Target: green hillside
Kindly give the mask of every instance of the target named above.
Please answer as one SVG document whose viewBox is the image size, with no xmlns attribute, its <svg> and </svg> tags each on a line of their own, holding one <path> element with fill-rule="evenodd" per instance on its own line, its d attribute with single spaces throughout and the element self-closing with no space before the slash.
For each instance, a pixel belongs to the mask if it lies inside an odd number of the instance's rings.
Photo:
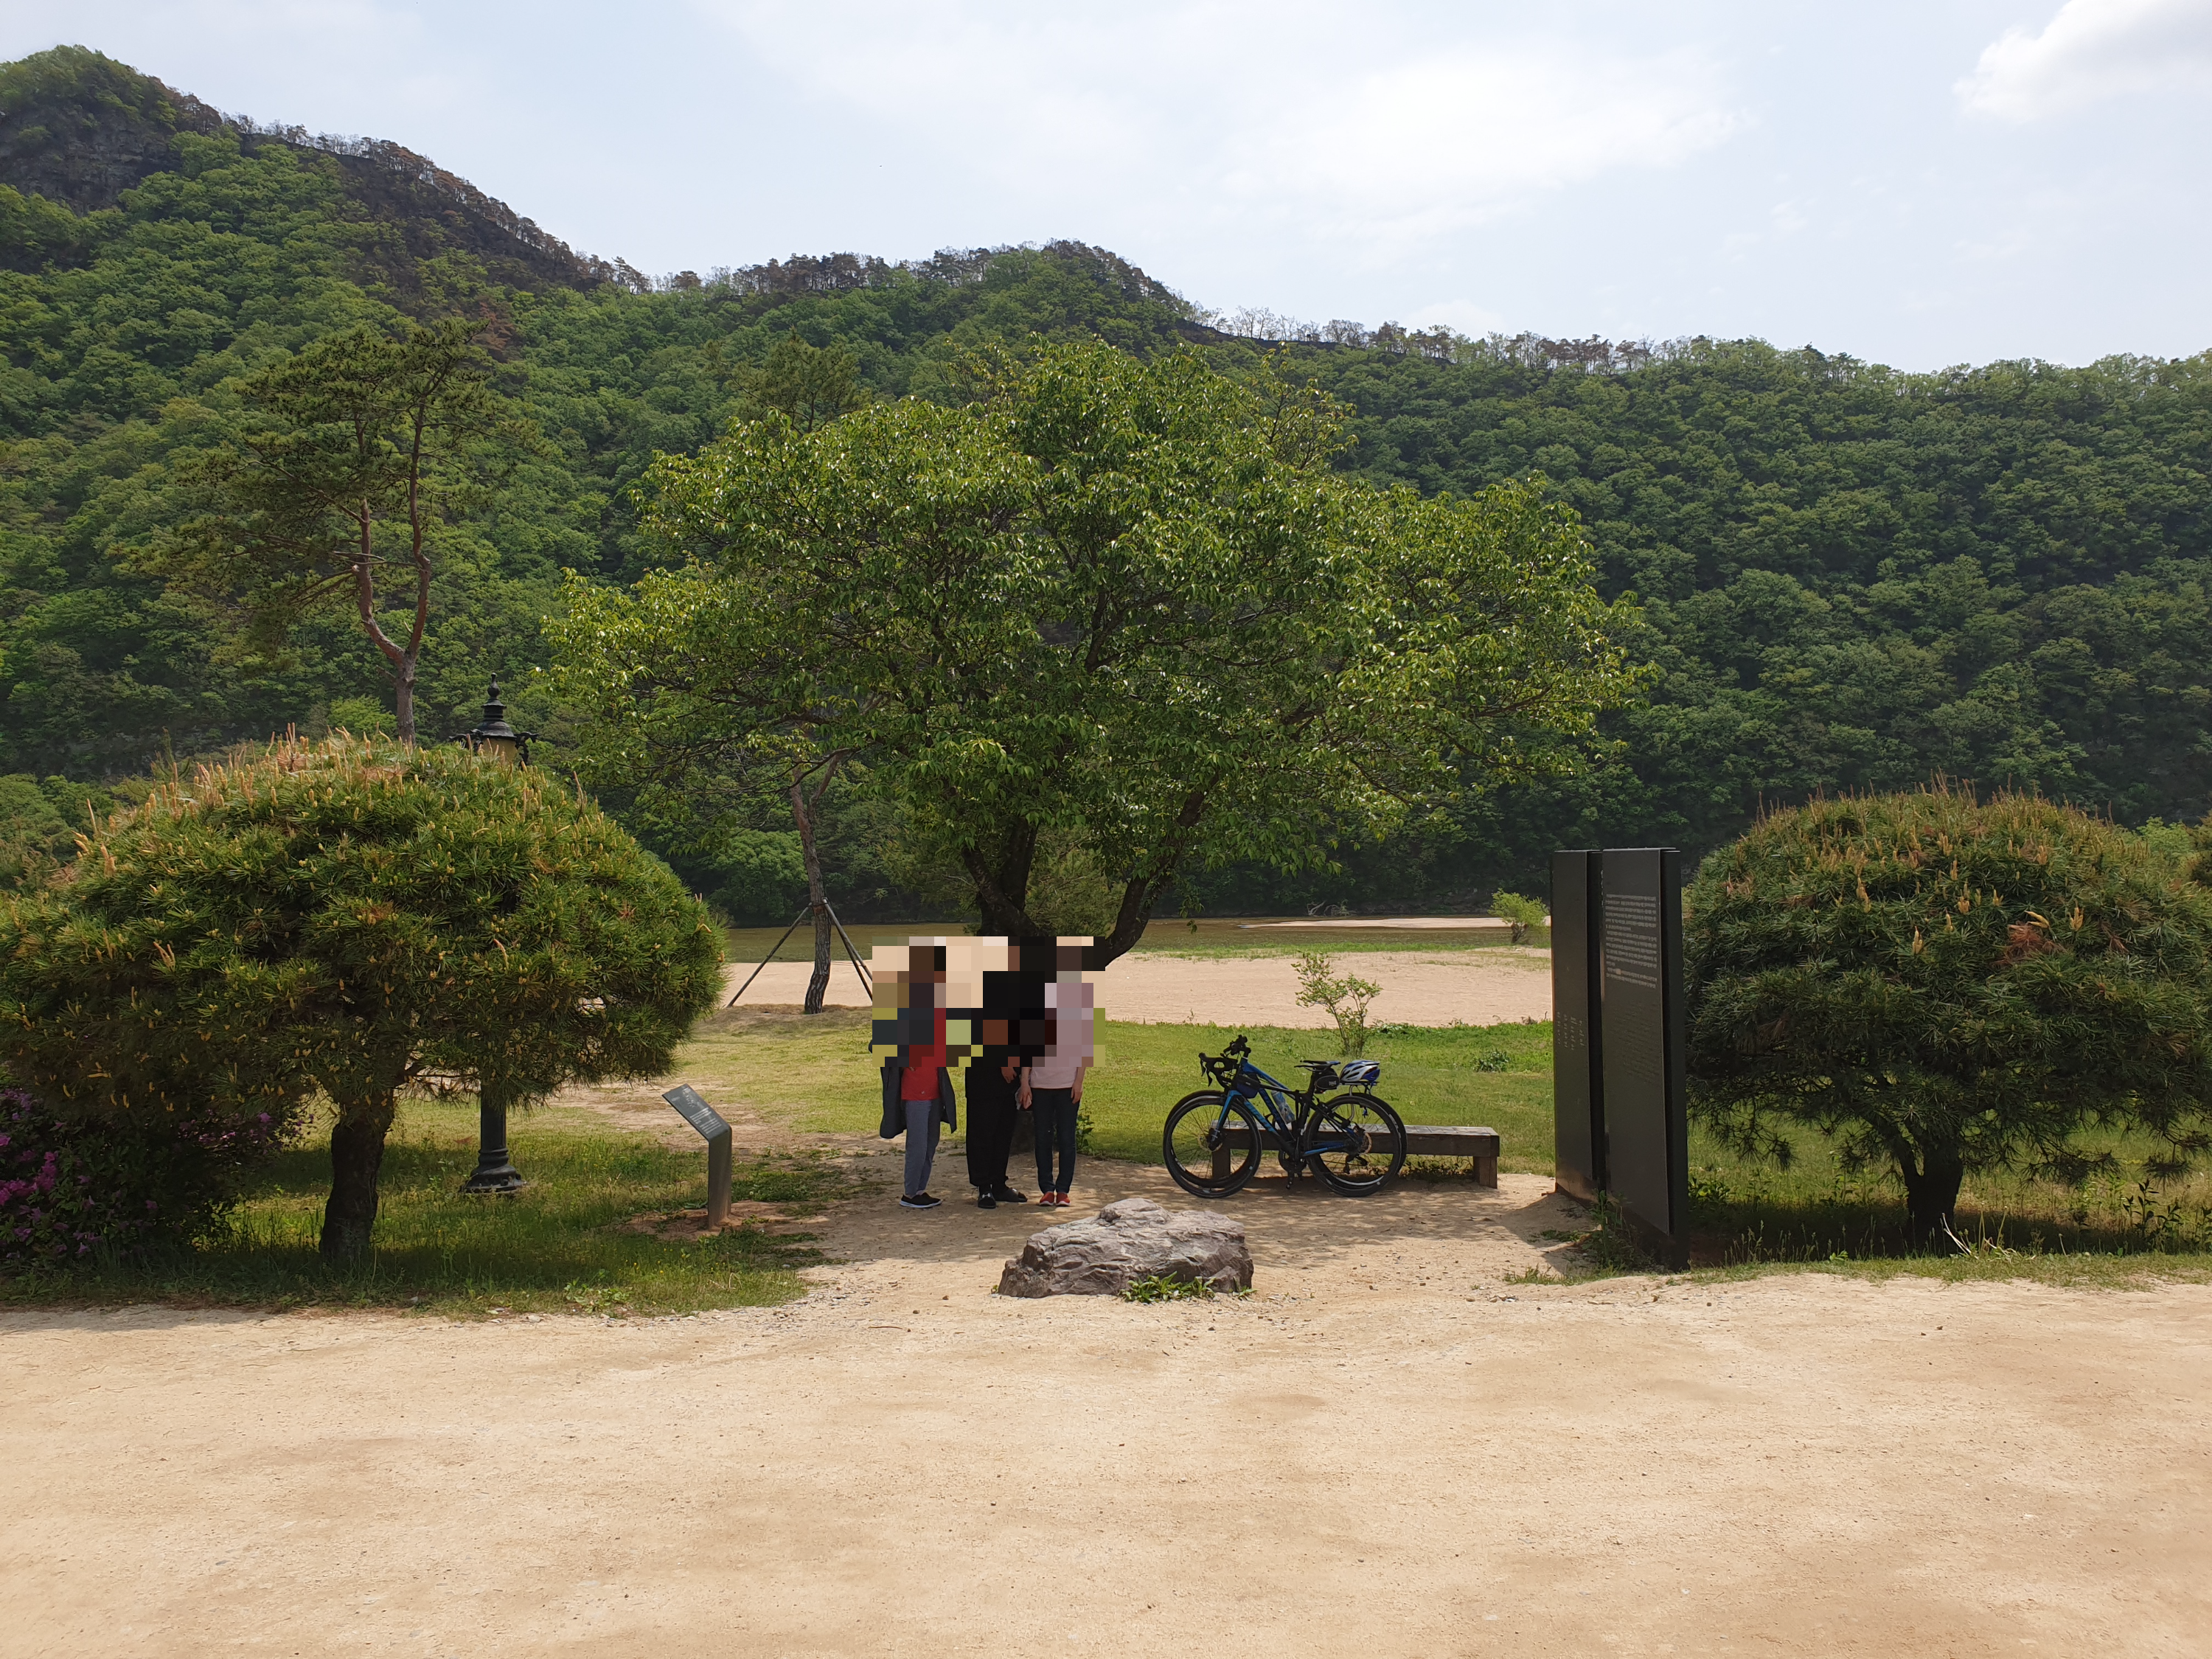
<svg viewBox="0 0 2212 1659">
<path fill-rule="evenodd" d="M 72 47 L 0 69 L 0 775 L 46 841 L 88 784 L 293 724 L 362 723 L 390 701 L 380 660 L 342 613 L 248 645 L 223 607 L 164 581 L 150 555 L 188 510 L 181 473 L 240 418 L 235 378 L 345 326 L 461 315 L 483 322 L 501 391 L 536 428 L 446 545 L 419 695 L 426 734 L 465 727 L 491 673 L 507 680 L 525 723 L 550 723 L 526 678 L 563 566 L 627 580 L 664 554 L 641 542 L 628 493 L 656 450 L 694 450 L 743 407 L 749 374 L 786 334 L 851 350 L 878 395 L 954 396 L 947 369 L 969 345 L 1031 334 L 1097 334 L 1140 353 L 1193 341 L 1231 368 L 1261 348 L 1208 328 L 1176 295 L 1108 252 L 1073 244 L 950 254 L 902 264 L 841 255 L 648 282 L 622 263 L 585 257 L 398 145 L 248 126 L 94 53 Z M 1911 376 L 1813 351 L 1699 340 L 1651 350 L 1526 339 L 1476 342 L 1384 329 L 1347 343 L 1290 343 L 1279 349 L 1358 412 L 1351 468 L 1436 491 L 1540 471 L 1581 511 L 1604 557 L 1607 589 L 1644 599 L 1640 651 L 1657 666 L 1648 703 L 1609 722 L 1616 753 L 1571 783 L 1492 799 L 1399 846 L 1345 849 L 1341 872 L 1290 881 L 1249 870 L 1210 879 L 1203 896 L 1219 907 L 1427 902 L 1534 884 L 1552 845 L 1674 841 L 1698 851 L 1739 829 L 1760 800 L 1953 773 L 2102 804 L 2128 822 L 2203 815 L 2212 795 L 2212 356 L 2065 368 L 2027 362 Z M 793 870 L 772 827 L 756 844 L 689 873 L 749 914 L 781 909 Z M 857 811 L 831 840 L 855 908 L 898 903 L 871 849 L 880 827 Z"/>
</svg>

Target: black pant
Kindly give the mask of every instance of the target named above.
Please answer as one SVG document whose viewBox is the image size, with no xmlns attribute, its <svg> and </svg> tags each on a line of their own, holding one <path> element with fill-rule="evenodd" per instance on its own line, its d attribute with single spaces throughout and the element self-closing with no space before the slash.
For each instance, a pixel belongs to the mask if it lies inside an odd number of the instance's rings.
<svg viewBox="0 0 2212 1659">
<path fill-rule="evenodd" d="M 966 1067 L 964 1093 L 968 1116 L 966 1152 L 969 1182 L 980 1192 L 991 1192 L 1006 1185 L 1008 1160 L 1016 1111 L 1015 1085 L 1002 1079 L 998 1063 L 979 1059 Z"/>
<path fill-rule="evenodd" d="M 1031 1088 L 1032 1111 L 1036 1123 L 1036 1158 L 1041 1189 L 1066 1194 L 1072 1184 L 1078 1139 L 1078 1106 L 1070 1089 Z M 1053 1155 L 1058 1152 L 1058 1170 L 1055 1176 Z"/>
</svg>

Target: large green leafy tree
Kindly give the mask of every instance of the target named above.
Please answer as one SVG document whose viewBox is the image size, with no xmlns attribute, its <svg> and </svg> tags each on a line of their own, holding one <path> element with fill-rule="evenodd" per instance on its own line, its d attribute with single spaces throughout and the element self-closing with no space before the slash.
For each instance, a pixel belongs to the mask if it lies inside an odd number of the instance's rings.
<svg viewBox="0 0 2212 1659">
<path fill-rule="evenodd" d="M 2212 1109 L 2212 899 L 2201 859 L 2192 871 L 2145 840 L 2075 809 L 2021 794 L 1980 801 L 1964 790 L 1942 787 L 1909 793 L 1826 799 L 1770 816 L 1702 866 L 1686 903 L 1690 1060 L 1695 1109 L 1739 1151 L 1788 1159 L 1790 1125 L 1832 1135 L 1847 1164 L 1889 1168 L 1902 1182 L 1916 1239 L 1942 1228 L 1967 1172 L 2016 1163 L 2075 1176 L 2112 1154 L 2086 1151 L 2078 1136 L 2097 1125 L 2134 1127 L 2156 1138 L 2159 1170 L 2172 1171 L 2207 1148 L 2206 1113 Z"/>
<path fill-rule="evenodd" d="M 713 843 L 748 817 L 748 799 L 767 792 L 787 799 L 799 847 L 812 921 L 814 964 L 803 1005 L 807 1013 L 822 1012 L 833 960 L 833 932 L 817 823 L 825 799 L 855 751 L 849 696 L 834 640 L 802 624 L 779 628 L 757 609 L 775 596 L 739 585 L 716 596 L 716 616 L 702 619 L 696 636 L 713 660 L 703 674 L 695 661 L 646 665 L 637 658 L 672 620 L 633 611 L 617 623 L 616 636 L 576 635 L 597 670 L 595 678 L 568 677 L 594 714 L 613 717 L 578 732 L 579 758 L 598 781 L 637 791 L 639 815 L 684 842 Z M 809 434 L 867 403 L 852 355 L 787 336 L 746 379 L 748 404 L 778 432 Z M 647 610 L 660 611 L 667 596 L 654 594 Z M 606 677 L 618 657 L 620 683 Z M 750 653 L 742 664 L 729 654 L 733 648 Z"/>
<path fill-rule="evenodd" d="M 155 543 L 156 561 L 186 586 L 240 601 L 249 620 L 246 636 L 255 656 L 278 655 L 299 619 L 333 603 L 345 605 L 389 666 L 399 740 L 416 739 L 415 689 L 445 536 L 453 515 L 482 501 L 489 471 L 504 463 L 527 435 L 489 386 L 490 362 L 474 339 L 478 325 L 451 319 L 428 327 L 403 323 L 396 337 L 367 326 L 340 332 L 243 379 L 236 388 L 250 413 L 226 441 L 193 460 L 191 481 L 214 507 Z"/>
<path fill-rule="evenodd" d="M 719 984 L 720 945 L 700 906 L 621 829 L 556 780 L 446 746 L 425 750 L 337 739 L 289 744 L 161 785 L 141 806 L 102 822 L 74 865 L 50 881 L 0 902 L 0 1063 L 56 1109 L 82 1116 L 160 1112 L 179 1104 L 242 1117 L 283 1115 L 313 1091 L 326 1094 L 337 1111 L 322 1250 L 335 1261 L 356 1259 L 369 1246 L 385 1138 L 404 1092 L 468 1088 L 514 1105 L 541 1097 L 566 1081 L 656 1073 Z"/>
<path fill-rule="evenodd" d="M 1320 858 L 1332 832 L 1376 833 L 1462 789 L 1542 771 L 1632 684 L 1572 515 L 1512 485 L 1468 501 L 1369 489 L 1330 471 L 1342 412 L 1268 375 L 1235 381 L 1186 352 L 1146 362 L 1093 341 L 992 360 L 965 408 L 908 401 L 862 411 L 809 434 L 781 420 L 744 423 L 695 459 L 666 459 L 657 471 L 656 522 L 698 556 L 622 594 L 577 582 L 554 635 L 567 692 L 601 717 L 634 753 L 702 740 L 744 749 L 806 709 L 817 737 L 878 757 L 915 815 L 967 870 L 988 932 L 1037 932 L 1026 904 L 1042 838 L 1065 837 L 1113 872 L 1120 895 L 1107 951 L 1129 949 L 1181 870 L 1237 857 L 1293 866 Z"/>
</svg>

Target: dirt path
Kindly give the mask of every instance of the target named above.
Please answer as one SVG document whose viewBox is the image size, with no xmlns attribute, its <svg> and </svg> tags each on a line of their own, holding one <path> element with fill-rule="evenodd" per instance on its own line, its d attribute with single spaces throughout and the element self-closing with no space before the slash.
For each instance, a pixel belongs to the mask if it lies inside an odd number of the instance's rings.
<svg viewBox="0 0 2212 1659">
<path fill-rule="evenodd" d="M 1104 971 L 1099 1006 L 1109 1018 L 1148 1023 L 1205 1023 L 1315 1028 L 1330 1024 L 1322 1010 L 1298 1006 L 1296 964 L 1291 957 L 1190 957 L 1146 952 L 1122 957 Z M 1479 951 L 1381 951 L 1340 957 L 1338 965 L 1382 986 L 1371 1011 L 1376 1020 L 1420 1025 L 1483 1024 L 1551 1018 L 1548 951 L 1503 945 Z M 769 964 L 745 994 L 745 1004 L 800 1004 L 811 965 L 781 962 Z M 832 1006 L 866 1006 L 869 1000 L 851 966 L 839 961 L 826 996 Z M 726 1001 L 753 972 L 753 965 L 734 964 L 725 969 Z"/>
<path fill-rule="evenodd" d="M 1261 1268 L 1252 1298 L 1144 1307 L 1098 1299 L 1012 1302 L 991 1296 L 1000 1261 L 1042 1219 L 1035 1208 L 904 1213 L 874 1194 L 834 1213 L 826 1240 L 845 1257 L 798 1306 L 629 1324 L 144 1311 L 0 1316 L 0 1454 L 14 1500 L 0 1510 L 8 1654 L 2203 1654 L 2212 1626 L 2212 1286 L 2122 1294 L 1787 1275 L 1711 1288 L 1631 1279 L 1573 1289 L 1506 1281 L 1545 1260 L 1566 1218 L 1540 1179 L 1507 1176 L 1498 1192 L 1408 1183 L 1364 1203 L 1267 1182 L 1224 1206 L 1247 1221 Z M 1168 1193 L 1158 1173 L 1092 1163 L 1078 1198 Z"/>
</svg>

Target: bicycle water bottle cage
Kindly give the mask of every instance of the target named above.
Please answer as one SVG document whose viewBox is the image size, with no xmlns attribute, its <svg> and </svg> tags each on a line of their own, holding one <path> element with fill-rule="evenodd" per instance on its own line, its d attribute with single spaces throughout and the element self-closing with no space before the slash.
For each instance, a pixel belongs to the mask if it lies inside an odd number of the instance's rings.
<svg viewBox="0 0 2212 1659">
<path fill-rule="evenodd" d="M 1337 1080 L 1345 1086 L 1370 1090 L 1379 1079 L 1380 1062 L 1370 1060 L 1356 1060 L 1343 1062 L 1337 1070 Z"/>
</svg>

